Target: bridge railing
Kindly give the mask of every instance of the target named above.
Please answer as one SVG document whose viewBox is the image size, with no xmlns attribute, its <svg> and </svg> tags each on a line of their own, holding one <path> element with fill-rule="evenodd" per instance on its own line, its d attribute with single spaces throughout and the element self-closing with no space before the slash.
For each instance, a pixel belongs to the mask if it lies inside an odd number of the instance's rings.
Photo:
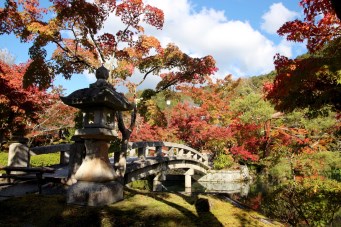
<svg viewBox="0 0 341 227">
<path fill-rule="evenodd" d="M 25 167 L 29 167 L 30 165 L 30 161 L 32 156 L 45 154 L 54 153 L 60 152 L 60 157 L 59 164 L 60 164 L 64 165 L 69 163 L 70 153 L 72 144 L 62 144 L 45 146 L 29 148 L 25 143 L 12 143 L 9 148 L 8 159 L 8 165 L 10 166 Z"/>
<path fill-rule="evenodd" d="M 204 164 L 208 166 L 208 156 L 201 153 L 192 148 L 182 144 L 173 143 L 169 142 L 157 141 L 144 141 L 140 142 L 129 142 L 129 152 L 130 156 L 136 156 L 140 159 L 151 158 L 149 157 L 161 158 L 166 157 L 172 159 L 188 159 L 195 160 Z"/>
<path fill-rule="evenodd" d="M 60 152 L 60 163 L 58 164 L 68 164 L 69 162 L 71 146 L 73 144 L 58 144 L 56 145 L 52 145 L 37 147 L 30 148 L 30 156 L 37 155 L 45 154 L 54 153 Z"/>
</svg>

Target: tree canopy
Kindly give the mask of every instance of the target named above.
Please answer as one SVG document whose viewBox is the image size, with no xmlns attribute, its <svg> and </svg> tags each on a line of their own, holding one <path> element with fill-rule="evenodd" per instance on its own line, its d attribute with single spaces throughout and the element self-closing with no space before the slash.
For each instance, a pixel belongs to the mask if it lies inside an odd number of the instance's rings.
<svg viewBox="0 0 341 227">
<path fill-rule="evenodd" d="M 124 81 L 133 74 L 136 68 L 143 74 L 140 83 L 128 84 L 128 87 L 134 88 L 144 81 L 149 74 L 160 76 L 161 80 L 157 88 L 161 90 L 180 82 L 202 82 L 206 76 L 216 72 L 215 61 L 211 56 L 200 58 L 193 58 L 184 53 L 174 44 L 170 44 L 166 47 L 162 47 L 156 38 L 144 34 L 144 29 L 141 24 L 146 23 L 158 29 L 162 29 L 164 21 L 164 14 L 159 8 L 144 4 L 142 0 L 125 0 L 117 2 L 113 0 L 96 0 L 92 2 L 84 0 L 51 0 L 49 6 L 42 6 L 43 1 L 36 0 L 24 1 L 6 0 L 4 8 L 0 8 L 0 34 L 15 34 L 23 42 L 33 43 L 29 50 L 31 61 L 24 76 L 24 86 L 35 84 L 42 88 L 48 87 L 56 74 L 60 74 L 69 79 L 74 73 L 81 73 L 88 69 L 91 73 L 102 64 L 106 63 L 109 67 L 112 82 Z M 111 14 L 120 18 L 124 28 L 104 34 L 101 30 Z M 47 59 L 47 52 L 46 47 L 50 44 L 55 47 L 51 59 Z"/>
<path fill-rule="evenodd" d="M 278 34 L 285 36 L 289 41 L 300 42 L 306 42 L 309 53 L 296 59 L 290 59 L 279 54 L 275 56 L 275 66 L 277 75 L 274 82 L 266 84 L 264 88 L 268 92 L 267 96 L 276 106 L 277 110 L 287 111 L 291 111 L 296 108 L 303 108 L 308 107 L 312 109 L 319 109 L 326 105 L 331 105 L 337 110 L 341 110 L 341 70 L 340 59 L 341 53 L 340 47 L 341 37 L 341 22 L 337 17 L 333 8 L 329 0 L 303 0 L 299 2 L 302 7 L 305 17 L 301 20 L 297 20 L 287 22 L 278 30 Z"/>
<path fill-rule="evenodd" d="M 11 135 L 20 134 L 24 135 L 28 125 L 30 125 L 38 122 L 39 118 L 39 112 L 40 112 L 52 104 L 53 96 L 45 91 L 41 91 L 35 86 L 31 86 L 27 88 L 23 88 L 22 83 L 23 76 L 29 64 L 9 65 L 0 60 L 0 126 L 1 124 L 0 133 L 0 142 L 5 138 L 7 138 Z"/>
</svg>

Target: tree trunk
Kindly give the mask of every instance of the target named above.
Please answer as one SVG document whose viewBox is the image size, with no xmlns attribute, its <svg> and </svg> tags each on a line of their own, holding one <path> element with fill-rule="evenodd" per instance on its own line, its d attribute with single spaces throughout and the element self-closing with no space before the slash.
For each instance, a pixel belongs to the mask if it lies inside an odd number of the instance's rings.
<svg viewBox="0 0 341 227">
<path fill-rule="evenodd" d="M 340 0 L 331 0 L 332 5 L 339 19 L 341 20 L 341 4 Z"/>
<path fill-rule="evenodd" d="M 123 178 L 125 173 L 126 167 L 126 161 L 128 146 L 129 140 L 132 132 L 135 126 L 136 121 L 137 109 L 136 105 L 135 104 L 132 112 L 131 115 L 130 125 L 127 129 L 124 123 L 123 116 L 122 112 L 117 112 L 116 116 L 117 118 L 118 123 L 118 127 L 122 135 L 121 146 L 121 148 L 119 152 L 115 152 L 114 155 L 114 165 L 116 172 L 119 176 Z"/>
</svg>

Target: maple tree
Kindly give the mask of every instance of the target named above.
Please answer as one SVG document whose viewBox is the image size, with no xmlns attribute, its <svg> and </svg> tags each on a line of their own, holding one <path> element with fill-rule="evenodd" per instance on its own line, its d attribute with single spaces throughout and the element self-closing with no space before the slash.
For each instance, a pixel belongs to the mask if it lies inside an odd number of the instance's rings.
<svg viewBox="0 0 341 227">
<path fill-rule="evenodd" d="M 275 66 L 277 74 L 274 82 L 266 84 L 264 88 L 268 92 L 267 97 L 275 104 L 277 109 L 284 111 L 286 110 L 291 111 L 296 108 L 302 108 L 309 107 L 312 109 L 317 109 L 321 108 L 325 105 L 331 105 L 337 110 L 341 110 L 340 96 L 341 98 L 341 83 L 340 70 L 341 54 L 340 50 L 341 34 L 340 20 L 337 17 L 330 1 L 328 0 L 302 0 L 300 2 L 305 16 L 303 20 L 296 20 L 287 22 L 278 30 L 278 34 L 285 36 L 288 40 L 296 42 L 307 42 L 307 46 L 309 53 L 295 59 L 290 59 L 284 56 L 277 54 L 275 57 Z"/>
<path fill-rule="evenodd" d="M 29 64 L 9 65 L 0 60 L 0 62 L 0 113 L 0 122 L 1 126 L 0 131 L 0 139 L 1 141 L 14 135 L 19 134 L 24 135 L 30 124 L 38 123 L 39 112 L 51 105 L 52 101 L 52 96 L 45 91 L 41 91 L 35 86 L 31 86 L 27 88 L 23 88 L 22 81 L 24 74 Z"/>
<path fill-rule="evenodd" d="M 206 76 L 211 75 L 217 70 L 214 59 L 210 56 L 199 58 L 193 58 L 182 52 L 175 44 L 170 44 L 163 48 L 155 37 L 144 35 L 144 29 L 141 25 L 142 21 L 158 29 L 162 28 L 164 21 L 164 14 L 160 9 L 144 4 L 142 0 L 125 0 L 121 1 L 109 0 L 97 0 L 90 2 L 83 0 L 50 0 L 50 6 L 46 7 L 41 6 L 42 1 L 36 0 L 23 1 L 6 0 L 4 8 L 0 8 L 0 34 L 15 34 L 23 42 L 33 43 L 29 50 L 31 61 L 24 76 L 24 86 L 35 84 L 42 88 L 48 87 L 56 74 L 62 74 L 65 78 L 69 78 L 75 73 L 81 73 L 86 70 L 92 72 L 102 64 L 106 65 L 110 71 L 110 79 L 111 84 L 123 83 L 128 87 L 131 93 L 136 94 L 137 87 L 145 81 L 148 76 L 153 74 L 159 76 L 161 80 L 156 88 L 157 93 L 173 85 L 184 82 L 200 83 L 205 81 Z M 117 113 L 118 126 L 122 136 L 122 151 L 126 151 L 128 141 L 135 126 L 137 108 L 135 107 L 131 115 L 129 126 L 126 126 L 121 112 Z M 120 18 L 123 28 L 111 33 L 103 33 L 101 30 L 111 14 Z M 134 73 L 137 68 L 142 74 L 139 82 L 135 83 L 128 80 Z M 46 47 L 51 44 L 56 47 L 51 58 L 47 59 Z"/>
<path fill-rule="evenodd" d="M 200 86 L 193 86 L 187 85 L 177 86 L 177 91 L 167 93 L 163 96 L 144 101 L 144 120 L 141 124 L 142 131 L 145 127 L 152 130 L 156 134 L 158 139 L 165 139 L 173 141 L 179 141 L 201 151 L 210 151 L 214 156 L 216 163 L 219 168 L 224 168 L 225 164 L 230 164 L 232 155 L 235 162 L 239 162 L 243 163 L 248 162 L 255 163 L 258 159 L 264 142 L 264 137 L 260 132 L 263 122 L 253 123 L 243 123 L 239 118 L 239 111 L 246 112 L 240 108 L 231 108 L 231 104 L 233 100 L 239 97 L 238 91 L 242 83 L 241 79 L 234 81 L 230 75 L 225 78 L 216 81 L 208 80 L 207 84 Z M 171 99 L 173 104 L 165 108 L 162 104 L 166 103 L 166 99 Z M 141 135 L 133 135 L 137 139 L 143 139 Z M 254 116 L 259 115 L 256 110 L 252 112 Z M 144 96 L 148 96 L 151 91 L 146 91 Z"/>
<path fill-rule="evenodd" d="M 0 10 L 0 17 L 1 21 L 0 34 L 8 34 L 13 33 L 19 37 L 22 42 L 32 42 L 29 52 L 32 61 L 25 75 L 24 85 L 35 83 L 42 87 L 49 86 L 55 74 L 62 74 L 65 78 L 69 78 L 75 73 L 80 73 L 86 70 L 93 71 L 102 64 L 108 63 L 112 81 L 119 79 L 125 80 L 133 74 L 135 68 L 139 69 L 143 74 L 142 82 L 150 74 L 160 75 L 161 69 L 177 69 L 163 74 L 159 88 L 167 87 L 179 82 L 203 81 L 203 75 L 212 74 L 217 70 L 213 59 L 210 55 L 203 58 L 193 58 L 181 52 L 181 50 L 172 43 L 163 49 L 155 37 L 144 35 L 144 29 L 140 24 L 144 22 L 158 29 L 162 28 L 164 20 L 163 12 L 157 8 L 144 4 L 142 0 L 126 0 L 117 3 L 113 0 L 97 0 L 93 2 L 65 0 L 51 0 L 51 7 L 42 7 L 39 0 L 21 1 L 6 0 L 5 7 Z M 112 13 L 120 18 L 124 27 L 115 33 L 106 33 L 102 34 L 101 30 L 105 22 Z M 51 59 L 46 59 L 47 55 L 46 48 L 47 44 L 53 44 L 57 47 L 53 54 Z M 115 65 L 109 64 L 114 62 Z"/>
</svg>

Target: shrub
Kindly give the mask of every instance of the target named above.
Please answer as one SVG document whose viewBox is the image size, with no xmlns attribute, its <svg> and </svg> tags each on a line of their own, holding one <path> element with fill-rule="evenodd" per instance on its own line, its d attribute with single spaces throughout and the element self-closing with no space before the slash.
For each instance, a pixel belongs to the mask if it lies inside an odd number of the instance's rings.
<svg viewBox="0 0 341 227">
<path fill-rule="evenodd" d="M 225 169 L 231 167 L 233 165 L 234 161 L 233 157 L 231 155 L 223 154 L 218 154 L 216 158 L 213 161 L 213 165 L 214 169 L 218 170 L 223 169 Z"/>
<path fill-rule="evenodd" d="M 269 169 L 269 173 L 270 179 L 271 179 L 276 182 L 280 182 L 284 180 L 292 178 L 292 172 L 290 162 L 287 158 L 280 158 L 277 164 L 272 167 Z"/>
<path fill-rule="evenodd" d="M 289 181 L 277 187 L 266 196 L 262 208 L 266 215 L 271 217 L 278 218 L 294 226 L 301 225 L 304 223 L 308 226 L 327 226 L 332 222 L 335 214 L 341 207 L 341 183 L 334 180 L 324 179 L 326 180 L 316 179 L 305 179 L 301 182 Z"/>
</svg>

